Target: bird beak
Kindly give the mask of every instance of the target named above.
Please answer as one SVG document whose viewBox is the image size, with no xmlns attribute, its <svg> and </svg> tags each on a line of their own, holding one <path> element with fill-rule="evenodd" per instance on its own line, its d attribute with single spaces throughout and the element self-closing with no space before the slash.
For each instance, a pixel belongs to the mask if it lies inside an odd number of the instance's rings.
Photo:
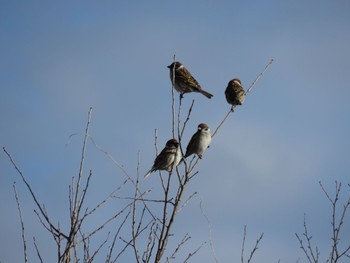
<svg viewBox="0 0 350 263">
<path fill-rule="evenodd" d="M 168 66 L 167 67 L 167 68 L 171 68 L 171 65 L 170 65 Z"/>
</svg>

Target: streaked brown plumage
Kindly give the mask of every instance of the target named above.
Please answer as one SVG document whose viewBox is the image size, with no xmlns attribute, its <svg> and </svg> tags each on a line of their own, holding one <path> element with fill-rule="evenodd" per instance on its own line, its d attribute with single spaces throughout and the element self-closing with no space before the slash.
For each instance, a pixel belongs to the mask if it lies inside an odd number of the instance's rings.
<svg viewBox="0 0 350 263">
<path fill-rule="evenodd" d="M 202 89 L 198 82 L 196 80 L 191 74 L 183 65 L 183 64 L 178 61 L 174 62 L 167 67 L 170 69 L 170 78 L 173 83 L 173 75 L 174 74 L 175 75 L 175 79 L 174 86 L 177 91 L 181 93 L 181 97 L 183 97 L 183 94 L 191 92 L 197 92 L 202 94 L 209 98 L 213 97 L 213 95 L 206 91 Z M 173 70 L 174 68 L 175 72 L 173 73 Z"/>
<path fill-rule="evenodd" d="M 241 84 L 241 81 L 237 78 L 230 80 L 227 87 L 225 91 L 225 94 L 227 102 L 232 105 L 232 111 L 233 111 L 235 106 L 244 104 L 243 103 L 245 98 L 245 92 Z"/>
<path fill-rule="evenodd" d="M 152 167 L 145 175 L 144 177 L 146 178 L 153 172 L 157 170 L 167 170 L 169 173 L 173 168 L 173 167 L 178 165 L 181 159 L 181 154 L 178 141 L 175 139 L 172 139 L 168 140 L 165 147 L 161 152 L 156 158 Z"/>
</svg>

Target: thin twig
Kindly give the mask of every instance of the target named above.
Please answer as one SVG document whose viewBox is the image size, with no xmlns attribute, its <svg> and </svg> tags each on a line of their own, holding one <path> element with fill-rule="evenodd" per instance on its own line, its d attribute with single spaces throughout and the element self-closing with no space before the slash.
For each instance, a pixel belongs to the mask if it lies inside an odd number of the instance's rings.
<svg viewBox="0 0 350 263">
<path fill-rule="evenodd" d="M 257 239 L 254 247 L 250 254 L 248 261 L 248 263 L 250 263 L 254 254 L 258 248 L 258 244 L 259 244 L 263 237 L 264 233 L 262 233 L 258 239 Z"/>
<path fill-rule="evenodd" d="M 203 242 L 194 252 L 189 253 L 187 257 L 184 261 L 184 263 L 188 262 L 188 260 L 198 252 L 207 242 Z"/>
<path fill-rule="evenodd" d="M 78 178 L 75 189 L 75 196 L 73 206 L 73 214 L 78 212 L 78 210 L 76 210 L 78 207 L 79 202 L 78 199 L 78 195 L 80 187 L 80 182 L 82 178 L 84 164 L 85 158 L 86 148 L 87 140 L 89 133 L 89 129 L 91 121 L 92 106 L 90 109 L 88 113 L 88 120 L 86 126 L 82 151 L 80 166 L 79 171 Z"/>
<path fill-rule="evenodd" d="M 163 206 L 163 217 L 161 222 L 162 224 L 160 236 L 159 238 L 157 251 L 156 258 L 156 262 L 159 262 L 161 258 L 165 248 L 166 244 L 167 243 L 169 226 L 167 224 L 167 208 L 168 202 L 165 202 Z M 166 187 L 164 193 L 164 200 L 168 200 L 169 189 L 170 189 L 171 174 L 169 174 Z M 175 209 L 175 206 L 172 208 Z"/>
<path fill-rule="evenodd" d="M 190 118 L 191 113 L 194 105 L 195 100 L 193 99 L 190 107 L 188 111 L 188 113 L 185 121 L 184 122 L 183 126 L 180 133 L 180 118 L 178 125 L 179 125 L 178 130 L 178 139 L 180 144 L 180 148 L 182 156 L 184 155 L 184 153 L 181 142 L 182 142 L 182 139 L 185 129 Z M 181 104 L 181 96 L 180 98 L 180 106 Z M 179 107 L 179 111 L 180 113 L 180 109 Z M 186 161 L 185 158 L 184 161 Z"/>
<path fill-rule="evenodd" d="M 90 139 L 96 148 L 102 152 L 118 167 L 131 183 L 135 186 L 136 186 L 136 184 L 135 182 L 132 178 L 124 168 L 123 165 L 122 165 L 117 161 L 115 159 L 112 155 L 103 149 L 102 147 L 95 143 L 94 139 L 90 136 L 89 137 Z M 151 211 L 148 207 L 146 203 L 142 203 L 146 206 L 147 210 L 154 219 L 155 217 Z M 140 191 L 139 194 L 141 194 Z M 156 133 L 156 130 L 155 131 Z M 125 182 L 124 183 L 125 185 Z"/>
<path fill-rule="evenodd" d="M 107 243 L 110 233 L 109 231 L 107 234 L 107 235 L 106 239 L 102 242 L 93 254 L 88 262 L 89 262 L 89 263 L 94 261 L 94 257 L 98 254 L 102 247 Z"/>
<path fill-rule="evenodd" d="M 218 131 L 224 123 L 228 117 L 229 117 L 231 113 L 232 113 L 234 112 L 230 109 L 224 118 L 215 130 L 213 134 L 212 133 L 212 138 L 214 138 L 214 137 Z"/>
<path fill-rule="evenodd" d="M 244 250 L 245 246 L 246 232 L 246 224 L 244 227 L 244 231 L 242 244 L 241 253 L 241 263 L 244 263 Z"/>
<path fill-rule="evenodd" d="M 82 207 L 83 203 L 85 199 L 86 194 L 89 187 L 89 185 L 92 175 L 92 170 L 90 170 L 88 177 L 86 181 L 85 187 L 83 188 L 83 192 L 80 199 L 79 200 L 79 204 L 78 211 L 80 211 Z"/>
<path fill-rule="evenodd" d="M 148 237 L 148 241 L 147 244 L 146 249 L 143 254 L 143 262 L 149 262 L 152 255 L 153 250 L 155 245 L 156 237 L 155 232 L 157 231 L 158 227 L 157 223 L 156 225 L 156 220 L 152 220 L 152 222 L 149 233 Z M 155 227 L 156 229 L 153 228 Z"/>
<path fill-rule="evenodd" d="M 86 184 L 82 191 L 83 191 L 80 196 L 81 188 L 80 184 L 83 177 L 83 171 L 86 151 L 87 141 L 89 137 L 89 130 L 91 121 L 92 107 L 90 107 L 88 114 L 88 118 L 86 126 L 85 131 L 82 150 L 79 169 L 78 178 L 74 189 L 74 185 L 71 185 L 72 193 L 74 192 L 74 196 L 72 196 L 70 201 L 73 202 L 70 204 L 72 211 L 70 221 L 71 221 L 70 232 L 66 243 L 65 248 L 60 260 L 64 262 L 70 261 L 72 249 L 75 257 L 77 261 L 76 242 L 76 236 L 79 230 L 83 220 L 79 220 L 80 212 L 85 199 L 85 195 L 88 188 L 90 179 L 92 175 L 91 170 L 87 179 Z"/>
<path fill-rule="evenodd" d="M 338 262 L 339 259 L 344 256 L 349 257 L 348 253 L 350 250 L 350 245 L 345 247 L 343 251 L 339 251 L 339 243 L 340 239 L 339 236 L 343 226 L 345 217 L 350 204 L 350 197 L 343 206 L 340 216 L 341 217 L 337 216 L 338 212 L 336 211 L 338 210 L 337 206 L 340 196 L 341 186 L 341 182 L 335 181 L 335 195 L 332 199 L 323 186 L 321 182 L 319 182 L 322 190 L 332 205 L 332 222 L 331 220 L 332 228 L 332 238 L 331 238 L 333 242 L 330 254 L 328 261 L 332 263 L 334 262 Z M 338 217 L 338 222 L 336 221 Z"/>
<path fill-rule="evenodd" d="M 172 133 L 174 139 L 175 137 L 175 100 L 174 96 L 175 82 L 175 65 L 172 70 L 172 101 Z M 176 55 L 174 54 L 173 58 L 173 62 L 177 61 L 176 60 Z"/>
<path fill-rule="evenodd" d="M 141 201 L 157 203 L 163 203 L 167 202 L 173 205 L 174 205 L 174 201 L 173 203 L 172 200 L 174 198 L 172 198 L 168 200 L 156 199 L 148 199 L 137 197 L 136 199 L 133 197 L 123 197 L 115 196 L 113 197 L 121 200 L 132 200 Z M 145 193 L 145 194 L 150 192 L 151 191 L 147 191 L 143 193 Z"/>
<path fill-rule="evenodd" d="M 169 262 L 169 259 L 174 259 L 177 257 L 175 257 L 177 253 L 184 244 L 190 239 L 191 239 L 191 235 L 190 237 L 188 234 L 187 232 L 181 241 L 177 246 L 172 254 L 168 259 L 167 257 L 167 262 Z"/>
<path fill-rule="evenodd" d="M 33 240 L 36 252 L 39 259 L 41 263 L 43 263 L 43 261 L 40 253 L 38 247 L 36 243 L 35 237 L 33 237 Z"/>
<path fill-rule="evenodd" d="M 184 201 L 182 206 L 181 207 L 177 209 L 176 213 L 182 212 L 180 211 L 185 208 L 189 202 L 197 193 L 198 192 L 195 192 L 193 193 Z"/>
<path fill-rule="evenodd" d="M 106 262 L 107 263 L 111 262 L 111 256 L 114 249 L 114 247 L 116 243 L 117 238 L 120 232 L 124 225 L 131 213 L 131 205 L 130 208 L 127 214 L 122 222 L 119 226 L 117 231 L 114 236 L 113 241 L 107 255 Z"/>
<path fill-rule="evenodd" d="M 250 263 L 253 257 L 253 256 L 258 248 L 258 244 L 259 244 L 263 237 L 264 233 L 263 232 L 257 240 L 254 247 L 253 248 L 250 253 L 250 255 L 248 259 L 247 263 Z M 244 251 L 245 247 L 246 233 L 246 226 L 244 226 L 244 232 L 242 244 L 241 255 L 241 263 L 244 263 Z"/>
<path fill-rule="evenodd" d="M 13 183 L 14 194 L 15 192 L 15 197 L 19 214 L 21 226 L 21 231 L 23 244 L 24 256 L 24 261 L 27 262 L 28 262 L 27 251 L 27 249 L 25 237 L 25 232 L 24 223 L 23 221 L 21 209 L 19 200 L 16 188 L 16 182 Z"/>
<path fill-rule="evenodd" d="M 136 184 L 134 196 L 134 199 L 132 203 L 132 208 L 133 206 L 132 213 L 132 220 L 131 229 L 133 246 L 132 246 L 133 248 L 136 260 L 138 263 L 140 262 L 140 258 L 136 243 L 137 237 L 137 230 L 135 233 L 136 215 L 136 205 L 137 201 L 136 201 L 139 188 L 139 173 L 137 172 Z M 138 168 L 137 169 L 138 171 Z"/>
<path fill-rule="evenodd" d="M 245 96 L 248 95 L 255 84 L 263 75 L 268 69 L 273 62 L 275 60 L 271 59 L 269 63 L 265 66 L 264 70 L 258 75 L 251 85 L 245 93 Z"/>
<path fill-rule="evenodd" d="M 50 226 L 56 233 L 57 234 L 61 234 L 59 230 L 52 224 L 47 214 L 48 213 L 45 213 L 42 207 L 39 203 L 31 187 L 27 181 L 23 174 L 15 162 L 10 154 L 6 149 L 7 148 L 3 147 L 3 151 L 5 152 L 15 169 L 21 177 L 22 181 L 24 182 L 32 197 L 36 205 L 40 211 L 40 212 L 45 219 L 45 220 Z M 62 235 L 63 237 L 67 239 L 69 237 L 63 234 Z"/>
<path fill-rule="evenodd" d="M 94 146 L 108 157 L 122 172 L 132 183 L 133 181 L 133 179 L 129 176 L 128 172 L 124 169 L 123 165 L 118 162 L 110 153 L 105 150 L 100 146 L 96 143 L 95 142 L 92 136 L 89 136 L 90 141 L 92 142 Z"/>
<path fill-rule="evenodd" d="M 307 247 L 310 252 L 310 254 L 313 260 L 313 262 L 318 262 L 318 258 L 319 254 L 318 252 L 318 248 L 316 245 L 316 252 L 314 253 L 311 242 L 312 236 L 309 235 L 307 227 L 306 218 L 306 214 L 304 214 L 304 234 L 303 234 L 307 241 Z"/>
<path fill-rule="evenodd" d="M 95 234 L 99 231 L 103 229 L 104 227 L 110 223 L 115 219 L 125 212 L 125 210 L 126 210 L 132 206 L 132 203 L 129 203 L 122 209 L 118 211 L 118 212 L 108 219 L 102 224 L 98 227 L 88 234 L 87 233 L 86 238 L 89 238 Z"/>
<path fill-rule="evenodd" d="M 126 179 L 121 186 L 120 186 L 110 194 L 103 200 L 93 208 L 85 213 L 81 219 L 81 221 L 92 214 L 98 209 L 108 202 L 111 198 L 115 198 L 114 194 L 121 189 L 121 188 L 127 181 Z"/>
<path fill-rule="evenodd" d="M 124 252 L 129 246 L 132 246 L 133 239 L 132 239 L 128 241 L 121 237 L 119 237 L 120 240 L 125 243 L 125 245 L 121 251 L 120 251 L 116 257 L 112 262 L 117 262 L 118 259 Z M 148 228 L 152 222 L 152 221 L 150 222 L 141 229 L 140 230 L 137 234 L 138 236 L 143 233 L 147 228 L 148 230 Z"/>
</svg>

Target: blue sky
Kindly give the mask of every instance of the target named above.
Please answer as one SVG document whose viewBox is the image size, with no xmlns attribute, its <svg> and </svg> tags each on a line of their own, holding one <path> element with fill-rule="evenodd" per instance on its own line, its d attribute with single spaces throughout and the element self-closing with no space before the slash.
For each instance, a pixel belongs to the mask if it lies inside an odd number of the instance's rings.
<svg viewBox="0 0 350 263">
<path fill-rule="evenodd" d="M 312 233 L 320 248 L 326 249 L 330 241 L 330 207 L 318 184 L 320 180 L 332 193 L 335 179 L 343 183 L 344 198 L 348 192 L 350 144 L 350 89 L 348 82 L 350 71 L 350 2 L 343 0 L 330 1 L 176 1 L 148 1 L 133 3 L 129 1 L 58 1 L 0 1 L 0 90 L 0 142 L 13 156 L 37 193 L 56 221 L 65 222 L 68 216 L 67 204 L 69 179 L 78 173 L 82 136 L 74 136 L 66 147 L 70 134 L 84 131 L 88 109 L 93 106 L 91 133 L 96 142 L 122 163 L 131 175 L 135 175 L 138 150 L 141 156 L 140 170 L 147 171 L 154 159 L 154 128 L 158 130 L 159 148 L 171 135 L 171 86 L 167 67 L 175 55 L 187 67 L 206 90 L 214 94 L 212 101 L 199 94 L 187 94 L 184 100 L 185 110 L 195 98 L 195 106 L 183 141 L 187 142 L 199 123 L 204 121 L 214 130 L 229 109 L 224 97 L 224 90 L 229 80 L 238 76 L 246 89 L 272 57 L 275 62 L 256 85 L 242 106 L 230 117 L 213 141 L 198 168 L 199 173 L 188 189 L 188 194 L 198 193 L 179 218 L 173 232 L 180 234 L 188 233 L 193 237 L 188 248 L 195 248 L 208 239 L 208 226 L 199 208 L 200 200 L 212 224 L 213 240 L 220 262 L 239 261 L 244 224 L 248 227 L 247 245 L 252 246 L 261 232 L 265 233 L 254 262 L 295 262 L 299 258 L 304 259 L 294 233 L 301 232 L 305 212 Z M 0 262 L 17 262 L 22 260 L 20 226 L 12 185 L 15 180 L 20 194 L 29 243 L 35 235 L 39 244 L 46 252 L 46 262 L 52 250 L 51 238 L 35 219 L 33 202 L 5 155 L 0 154 L 1 217 L 0 228 Z M 109 159 L 90 144 L 86 167 L 94 172 L 94 186 L 90 201 L 94 203 L 120 184 L 124 177 Z M 209 245 L 205 245 L 192 262 L 200 262 L 212 258 Z M 160 188 L 158 176 L 153 176 L 143 184 L 144 190 Z M 350 231 L 349 218 L 344 230 Z M 322 250 L 321 259 L 329 253 Z"/>
</svg>

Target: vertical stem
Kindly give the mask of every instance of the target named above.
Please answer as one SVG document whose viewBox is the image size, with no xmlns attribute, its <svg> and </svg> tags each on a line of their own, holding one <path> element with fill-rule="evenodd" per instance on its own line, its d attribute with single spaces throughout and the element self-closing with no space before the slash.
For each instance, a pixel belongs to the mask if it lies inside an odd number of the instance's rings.
<svg viewBox="0 0 350 263">
<path fill-rule="evenodd" d="M 174 96 L 175 80 L 175 67 L 173 67 L 172 72 L 172 135 L 174 139 L 175 137 L 175 100 Z M 177 61 L 176 60 L 176 55 L 174 54 L 173 58 L 173 62 Z"/>
<path fill-rule="evenodd" d="M 156 255 L 156 261 L 154 262 L 159 262 L 161 258 L 165 247 L 164 245 L 164 241 L 166 234 L 163 233 L 166 233 L 167 223 L 167 215 L 168 195 L 170 187 L 171 175 L 171 173 L 169 173 L 169 175 L 166 188 L 164 190 L 164 200 L 163 215 L 161 233 L 159 237 L 158 246 L 158 247 Z"/>
<path fill-rule="evenodd" d="M 86 127 L 82 151 L 82 155 L 80 165 L 78 179 L 76 186 L 75 193 L 74 204 L 73 208 L 74 207 L 73 211 L 75 212 L 77 211 L 75 211 L 78 205 L 78 190 L 80 187 L 80 182 L 82 177 L 84 161 L 85 160 L 86 144 L 88 136 L 89 126 L 90 126 L 91 118 L 92 107 L 90 107 L 90 109 L 88 113 L 88 121 Z"/>
</svg>

